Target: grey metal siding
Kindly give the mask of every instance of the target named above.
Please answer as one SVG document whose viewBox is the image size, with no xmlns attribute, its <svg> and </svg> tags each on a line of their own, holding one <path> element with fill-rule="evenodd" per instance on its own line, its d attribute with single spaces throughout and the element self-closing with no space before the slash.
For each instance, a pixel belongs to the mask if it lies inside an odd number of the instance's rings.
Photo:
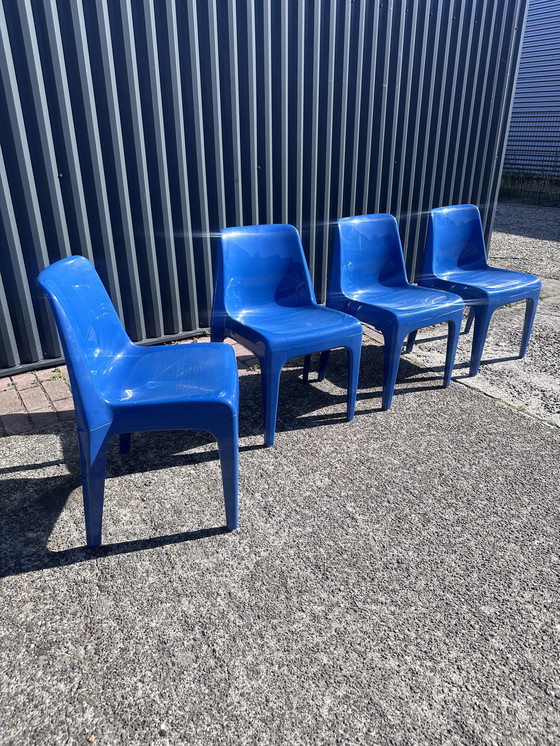
<svg viewBox="0 0 560 746">
<path fill-rule="evenodd" d="M 560 112 L 560 0 L 530 0 L 525 34 L 523 44 L 513 110 L 515 114 L 525 112 Z"/>
<path fill-rule="evenodd" d="M 399 219 L 409 270 L 413 271 L 423 248 L 427 210 L 438 205 L 466 202 L 479 203 L 489 237 L 502 164 L 527 0 L 424 0 L 165 0 L 0 0 L 0 300 L 0 374 L 57 361 L 61 352 L 53 322 L 34 280 L 42 267 L 74 252 L 92 258 L 133 340 L 145 343 L 188 336 L 208 326 L 211 310 L 215 245 L 220 228 L 237 224 L 291 222 L 300 229 L 319 301 L 324 301 L 333 221 L 340 216 L 381 211 L 393 212 Z"/>
<path fill-rule="evenodd" d="M 507 145 L 504 168 L 504 174 L 529 178 L 527 185 L 518 187 L 520 196 L 537 188 L 530 178 L 556 180 L 556 188 L 551 184 L 541 187 L 543 193 L 553 191 L 549 196 L 553 201 L 553 192 L 558 193 L 557 183 L 560 178 L 560 0 L 530 0 L 512 113 L 511 125 Z"/>
</svg>

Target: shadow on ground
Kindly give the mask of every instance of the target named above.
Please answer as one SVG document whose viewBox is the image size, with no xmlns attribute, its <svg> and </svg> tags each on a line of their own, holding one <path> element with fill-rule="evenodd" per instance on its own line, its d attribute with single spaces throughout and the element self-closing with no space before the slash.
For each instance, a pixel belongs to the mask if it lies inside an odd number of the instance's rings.
<svg viewBox="0 0 560 746">
<path fill-rule="evenodd" d="M 68 421 L 41 432 L 56 434 L 63 454 L 61 459 L 1 467 L 2 493 L 0 500 L 0 521 L 4 536 L 0 557 L 0 577 L 89 561 L 97 558 L 140 551 L 188 541 L 199 541 L 226 532 L 225 525 L 131 541 L 105 544 L 93 551 L 84 546 L 54 552 L 48 548 L 48 541 L 71 493 L 81 487 L 79 456 L 74 421 Z M 316 382 L 317 357 L 312 361 L 311 384 L 306 386 L 302 382 L 302 358 L 290 361 L 282 374 L 277 427 L 277 433 L 335 425 L 346 421 L 344 409 L 332 412 L 333 405 L 344 405 L 346 401 L 346 356 L 343 350 L 335 350 L 331 355 L 325 386 Z M 210 434 L 187 431 L 167 431 L 134 434 L 131 453 L 119 454 L 117 439 L 113 439 L 108 453 L 107 478 L 112 479 L 135 473 L 140 474 L 218 460 L 217 449 L 210 447 L 214 440 Z M 259 373 L 243 375 L 240 380 L 240 455 L 263 448 L 262 443 L 250 441 L 262 437 L 261 381 Z M 358 402 L 372 404 L 358 409 L 357 418 L 380 411 L 381 381 L 383 366 L 383 348 L 368 343 L 363 347 Z M 395 397 L 441 387 L 441 377 L 426 375 L 425 370 L 402 359 Z M 41 474 L 45 469 L 66 466 L 66 473 L 53 476 Z M 330 384 L 336 387 L 338 393 L 333 393 Z M 200 449 L 210 445 L 209 451 Z"/>
</svg>

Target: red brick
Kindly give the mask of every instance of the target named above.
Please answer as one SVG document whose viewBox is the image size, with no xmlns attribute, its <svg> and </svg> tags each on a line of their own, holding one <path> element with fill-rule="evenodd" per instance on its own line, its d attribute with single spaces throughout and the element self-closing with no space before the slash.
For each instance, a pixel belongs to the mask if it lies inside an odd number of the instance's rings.
<svg viewBox="0 0 560 746">
<path fill-rule="evenodd" d="M 14 388 L 12 384 L 12 380 L 9 376 L 4 378 L 0 378 L 0 393 L 6 391 L 11 390 L 9 389 Z"/>
<path fill-rule="evenodd" d="M 48 411 L 52 411 L 51 405 L 45 393 L 39 385 L 38 386 L 21 391 L 17 390 L 23 401 L 25 407 L 28 412 Z"/>
<path fill-rule="evenodd" d="M 66 399 L 70 396 L 71 392 L 68 383 L 62 379 L 58 379 L 54 380 L 48 380 L 43 382 L 43 387 L 51 401 Z"/>
<path fill-rule="evenodd" d="M 28 389 L 35 386 L 37 383 L 37 378 L 33 372 L 29 372 L 13 376 L 12 380 L 16 385 L 17 390 L 20 391 Z"/>
<path fill-rule="evenodd" d="M 22 402 L 15 388 L 10 388 L 0 394 L 0 415 L 5 415 L 25 412 Z"/>
<path fill-rule="evenodd" d="M 39 370 L 35 373 L 40 382 L 41 381 L 49 380 L 54 377 L 61 376 L 60 369 L 56 368 L 48 368 L 46 369 Z"/>
<path fill-rule="evenodd" d="M 75 415 L 74 414 L 74 404 L 72 398 L 69 398 L 61 400 L 57 400 L 52 403 L 56 411 L 62 416 L 65 412 L 70 412 L 71 416 Z"/>
</svg>

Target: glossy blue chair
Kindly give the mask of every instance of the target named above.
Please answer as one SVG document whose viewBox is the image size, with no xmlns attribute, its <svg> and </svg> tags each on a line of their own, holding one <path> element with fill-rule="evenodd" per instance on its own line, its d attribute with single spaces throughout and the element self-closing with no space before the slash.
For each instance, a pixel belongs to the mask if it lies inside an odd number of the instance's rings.
<svg viewBox="0 0 560 746">
<path fill-rule="evenodd" d="M 274 443 L 281 369 L 289 359 L 337 347 L 346 347 L 348 361 L 347 418 L 351 420 L 354 414 L 359 369 L 362 334 L 361 325 L 353 318 L 317 304 L 299 235 L 293 226 L 280 224 L 225 229 L 221 233 L 211 329 L 211 341 L 221 342 L 228 336 L 249 348 L 259 360 L 261 369 L 265 443 L 269 447 Z"/>
<path fill-rule="evenodd" d="M 498 307 L 514 302 L 526 300 L 525 319 L 519 358 L 525 356 L 534 320 L 542 283 L 538 277 L 531 274 L 493 267 L 488 264 L 480 213 L 476 205 L 458 205 L 431 210 L 427 238 L 420 281 L 422 285 L 459 294 L 470 309 L 465 331 L 469 332 L 474 319 L 474 327 L 469 376 L 475 376 L 479 370 L 483 349 L 492 315 Z"/>
<path fill-rule="evenodd" d="M 227 529 L 232 530 L 238 526 L 238 378 L 236 360 L 232 349 L 223 345 L 194 344 L 152 347 L 141 347 L 132 343 L 122 325 L 100 279 L 91 263 L 81 256 L 73 256 L 56 262 L 41 272 L 37 280 L 48 296 L 57 324 L 69 372 L 75 406 L 81 462 L 87 543 L 90 548 L 100 545 L 102 537 L 102 520 L 107 446 L 112 435 L 120 434 L 121 453 L 129 450 L 131 431 L 186 429 L 211 432 L 217 440 L 221 462 Z"/>
<path fill-rule="evenodd" d="M 425 289 L 410 284 L 407 280 L 403 254 L 396 219 L 388 213 L 339 219 L 337 224 L 333 252 L 327 300 L 329 306 L 350 314 L 380 330 L 384 338 L 384 372 L 381 409 L 386 410 L 391 407 L 402 347 L 406 337 L 420 328 L 443 322 L 448 322 L 447 354 L 444 375 L 444 388 L 450 384 L 464 306 L 462 299 L 450 293 Z"/>
</svg>

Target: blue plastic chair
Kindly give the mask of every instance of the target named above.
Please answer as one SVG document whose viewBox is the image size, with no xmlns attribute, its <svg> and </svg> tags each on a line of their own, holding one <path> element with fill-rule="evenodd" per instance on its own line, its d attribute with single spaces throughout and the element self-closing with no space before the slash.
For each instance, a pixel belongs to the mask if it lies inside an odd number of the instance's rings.
<svg viewBox="0 0 560 746">
<path fill-rule="evenodd" d="M 412 285 L 407 280 L 403 254 L 396 219 L 388 213 L 339 219 L 337 224 L 330 275 L 327 304 L 370 324 L 382 332 L 384 339 L 384 374 L 381 409 L 386 410 L 391 407 L 402 347 L 406 337 L 415 334 L 417 329 L 442 322 L 448 322 L 448 339 L 444 378 L 444 388 L 450 384 L 464 306 L 460 297 L 444 292 L 429 290 Z"/>
<path fill-rule="evenodd" d="M 211 329 L 212 341 L 221 342 L 227 337 L 237 340 L 252 351 L 259 360 L 261 369 L 265 443 L 268 447 L 274 444 L 281 367 L 291 358 L 338 347 L 346 347 L 348 359 L 347 420 L 354 416 L 362 337 L 361 325 L 353 318 L 317 304 L 299 235 L 292 225 L 276 224 L 225 229 L 221 233 Z M 309 364 L 307 360 L 304 379 L 307 379 Z"/>
<path fill-rule="evenodd" d="M 431 210 L 420 284 L 459 294 L 470 309 L 465 330 L 468 334 L 474 319 L 474 327 L 469 376 L 475 376 L 479 370 L 483 349 L 492 315 L 497 308 L 506 304 L 523 300 L 527 301 L 520 354 L 520 358 L 525 356 L 534 320 L 541 288 L 541 280 L 535 275 L 491 267 L 488 263 L 480 214 L 476 205 L 458 205 Z"/>
<path fill-rule="evenodd" d="M 77 422 L 81 462 L 87 543 L 90 548 L 100 545 L 102 538 L 102 520 L 107 446 L 111 437 L 119 433 L 121 452 L 129 451 L 131 431 L 186 429 L 211 432 L 217 440 L 221 462 L 227 529 L 232 530 L 238 526 L 238 378 L 236 360 L 232 349 L 223 345 L 194 344 L 171 346 L 141 347 L 132 343 L 122 325 L 100 279 L 91 263 L 80 255 L 57 261 L 40 273 L 38 281 L 48 296 L 55 316 L 70 376 Z"/>
</svg>

